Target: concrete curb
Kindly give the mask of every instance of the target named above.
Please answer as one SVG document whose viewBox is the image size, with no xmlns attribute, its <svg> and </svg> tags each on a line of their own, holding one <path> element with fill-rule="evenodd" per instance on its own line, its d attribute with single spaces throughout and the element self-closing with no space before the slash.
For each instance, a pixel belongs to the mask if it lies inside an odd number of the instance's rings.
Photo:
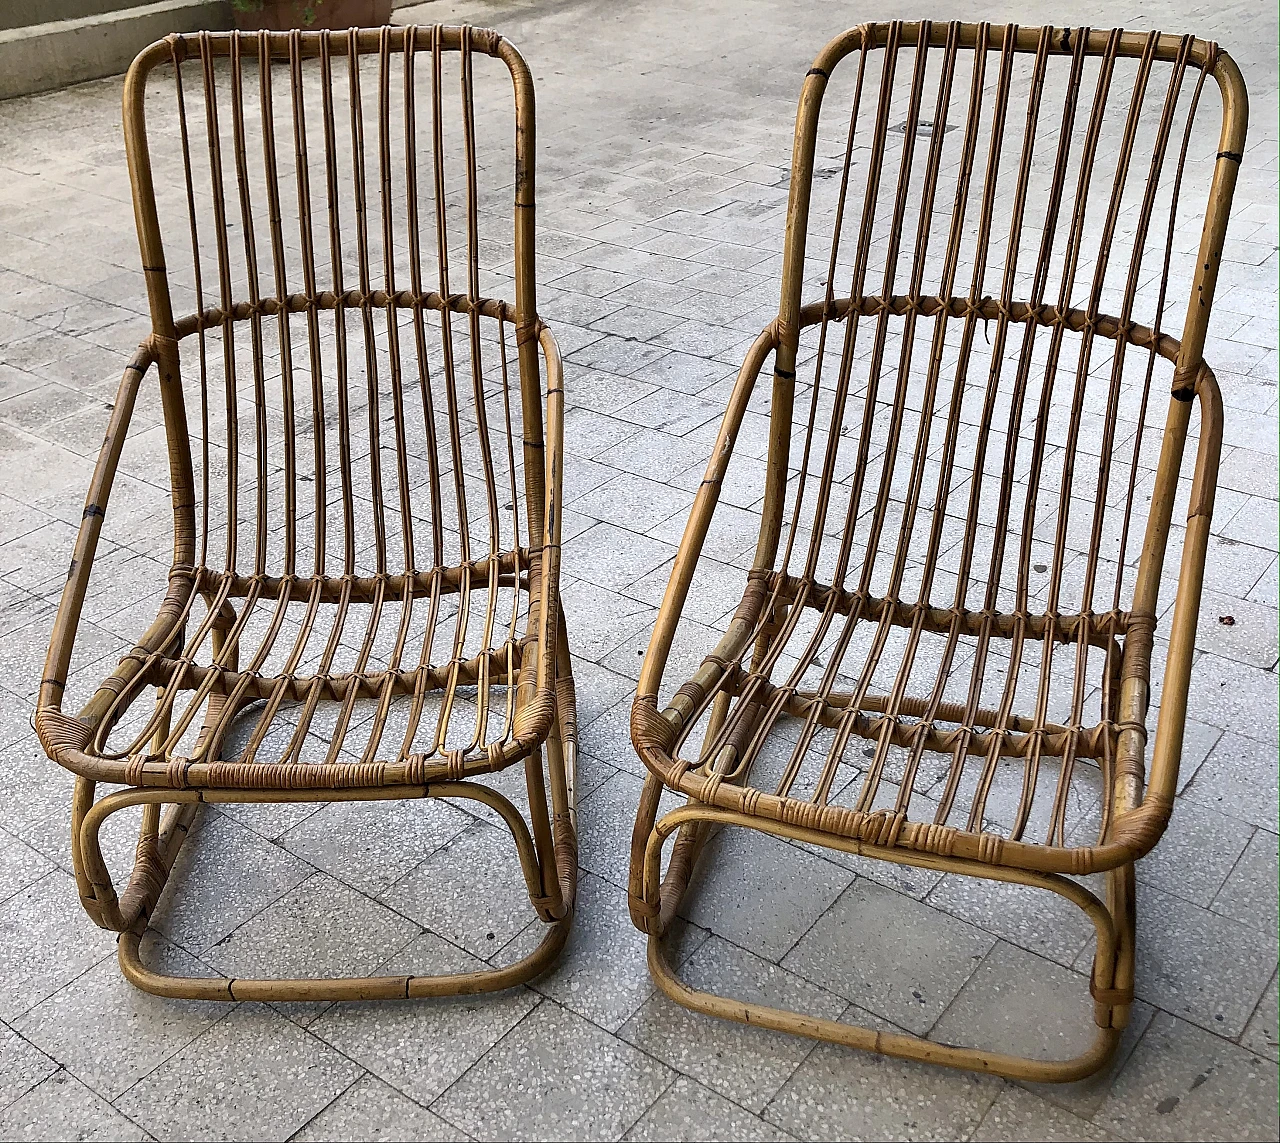
<svg viewBox="0 0 1280 1143">
<path fill-rule="evenodd" d="M 0 99 L 46 91 L 72 84 L 124 72 L 140 49 L 170 33 L 203 29 L 220 30 L 232 27 L 232 9 L 229 0 L 164 0 L 82 17 L 50 21 L 0 31 Z"/>
</svg>

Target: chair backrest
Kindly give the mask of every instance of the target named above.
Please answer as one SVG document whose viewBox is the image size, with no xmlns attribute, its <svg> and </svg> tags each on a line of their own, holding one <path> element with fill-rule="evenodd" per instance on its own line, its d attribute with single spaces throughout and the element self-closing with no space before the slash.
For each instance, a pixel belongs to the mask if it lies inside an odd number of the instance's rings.
<svg viewBox="0 0 1280 1143">
<path fill-rule="evenodd" d="M 517 50 L 494 32 L 470 28 L 388 27 L 351 32 L 201 33 L 171 36 L 140 54 L 125 82 L 125 133 L 166 416 L 177 520 L 177 561 L 239 576 L 372 576 L 460 565 L 541 543 L 544 505 L 539 330 L 534 287 L 534 103 L 531 76 Z"/>
<path fill-rule="evenodd" d="M 1206 330 L 1247 112 L 1239 71 L 1218 47 L 1187 37 L 1066 29 L 892 22 L 853 29 L 827 47 L 806 77 L 797 120 L 778 333 L 769 490 L 758 563 L 867 598 L 996 613 L 1153 611 L 1187 426 L 1187 404 L 1213 376 L 1201 366 Z M 1214 79 L 1221 88 L 1223 116 L 1198 116 Z"/>
</svg>

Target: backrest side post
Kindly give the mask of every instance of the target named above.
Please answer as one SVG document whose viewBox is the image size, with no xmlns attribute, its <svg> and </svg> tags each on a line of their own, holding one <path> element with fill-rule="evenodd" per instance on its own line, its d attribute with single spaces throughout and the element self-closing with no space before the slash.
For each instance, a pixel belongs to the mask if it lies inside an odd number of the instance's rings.
<svg viewBox="0 0 1280 1143">
<path fill-rule="evenodd" d="M 195 518 L 195 484 L 185 404 L 181 384 L 178 349 L 163 245 L 157 211 L 145 120 L 146 80 L 154 64 L 180 46 L 176 36 L 150 46 L 134 60 L 126 76 L 122 100 L 122 120 L 136 225 L 152 323 L 152 334 L 167 438 L 174 517 L 174 565 L 193 566 L 197 542 Z"/>
<path fill-rule="evenodd" d="M 530 549 L 541 546 L 545 515 L 545 462 L 541 404 L 542 394 L 539 357 L 539 324 L 536 302 L 535 191 L 536 139 L 534 86 L 528 67 L 518 50 L 504 38 L 498 42 L 497 53 L 511 72 L 515 101 L 515 138 L 514 261 L 517 351 L 521 386 L 527 515 Z"/>
<path fill-rule="evenodd" d="M 824 95 L 833 67 L 856 47 L 861 47 L 868 29 L 859 26 L 826 45 L 807 74 L 797 110 L 787 214 L 772 398 L 771 402 L 766 483 L 761 525 L 754 565 L 758 569 L 771 567 L 777 554 L 786 494 L 795 387 L 796 363 L 800 327 L 807 234 L 817 131 Z"/>
</svg>

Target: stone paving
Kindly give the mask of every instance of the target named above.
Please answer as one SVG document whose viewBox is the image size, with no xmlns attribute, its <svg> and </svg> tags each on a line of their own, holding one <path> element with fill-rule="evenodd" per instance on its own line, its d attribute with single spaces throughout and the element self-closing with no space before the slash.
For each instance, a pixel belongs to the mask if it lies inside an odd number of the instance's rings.
<svg viewBox="0 0 1280 1143">
<path fill-rule="evenodd" d="M 0 1021 L 0 1138 L 35 1138 L 1150 1139 L 1275 1139 L 1277 1131 L 1277 118 L 1276 13 L 1265 4 L 1062 3 L 1034 19 L 1185 31 L 1220 40 L 1238 59 L 1251 92 L 1252 121 L 1209 349 L 1228 411 L 1205 614 L 1234 614 L 1235 627 L 1204 626 L 1194 670 L 1179 801 L 1160 849 L 1139 866 L 1138 1003 L 1113 1067 L 1085 1083 L 1050 1088 L 915 1066 L 692 1015 L 655 993 L 625 908 L 626 856 L 642 772 L 625 735 L 630 692 L 722 401 L 746 345 L 773 312 L 796 90 L 813 54 L 839 29 L 873 16 L 1033 19 L 1025 7 L 769 3 L 561 3 L 435 3 L 397 12 L 397 20 L 493 25 L 523 49 L 538 82 L 540 156 L 554 173 L 540 191 L 541 306 L 568 357 L 565 591 L 582 710 L 581 893 L 573 938 L 561 965 L 529 987 L 487 998 L 377 1005 L 213 1005 L 159 1000 L 132 989 L 118 974 L 112 936 L 93 927 L 78 905 L 67 843 L 70 777 L 47 761 L 28 726 L 51 621 L 96 451 L 125 357 L 148 330 L 119 129 L 119 78 L 0 104 Z M 759 896 L 717 882 L 695 901 L 681 951 L 688 980 L 835 1018 L 869 1018 L 931 1036 L 1028 1051 L 1073 1046 L 1092 943 L 1076 919 L 1048 909 L 1033 929 L 1016 925 L 1018 900 L 971 894 L 948 878 L 904 877 L 733 835 L 717 839 L 717 868 L 733 869 L 748 847 Z M 182 898 L 161 903 L 147 955 L 183 973 L 348 967 L 361 957 L 452 970 L 501 961 L 526 946 L 518 886 L 496 890 L 482 930 L 414 897 L 415 871 L 433 862 L 467 892 L 487 824 L 445 805 L 207 810 L 181 862 Z M 137 583 L 159 571 L 169 539 L 162 437 L 142 432 L 113 499 L 119 533 L 74 678 L 93 683 L 138 629 Z M 916 979 L 931 1001 L 913 1006 L 876 981 Z M 877 948 L 877 933 L 912 934 Z"/>
</svg>

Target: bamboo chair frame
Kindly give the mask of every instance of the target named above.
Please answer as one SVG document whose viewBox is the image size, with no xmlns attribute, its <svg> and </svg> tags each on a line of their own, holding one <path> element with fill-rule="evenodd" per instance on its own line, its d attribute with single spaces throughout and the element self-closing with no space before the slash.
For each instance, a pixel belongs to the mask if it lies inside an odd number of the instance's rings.
<svg viewBox="0 0 1280 1143">
<path fill-rule="evenodd" d="M 859 26 L 834 39 L 818 56 L 803 82 L 795 133 L 779 313 L 746 355 L 689 519 L 639 679 L 631 717 L 632 742 L 648 773 L 633 833 L 629 898 L 633 923 L 648 935 L 648 964 L 658 986 L 677 1003 L 717 1016 L 919 1061 L 1040 1081 L 1077 1080 L 1105 1064 L 1128 1020 L 1134 985 L 1134 863 L 1160 839 L 1176 793 L 1193 650 L 1222 435 L 1222 398 L 1203 353 L 1227 219 L 1246 132 L 1247 96 L 1237 65 L 1213 43 L 1152 33 L 897 22 Z M 1089 916 L 1098 940 L 1090 984 L 1096 1034 L 1091 1048 L 1073 1060 L 1030 1059 L 882 1032 L 714 995 L 683 983 L 662 946 L 711 834 L 725 825 L 898 864 L 1041 888 L 1069 899 Z M 955 603 L 932 599 L 945 490 L 959 452 L 957 397 L 935 418 L 945 438 L 932 523 L 920 543 L 923 586 L 913 600 L 902 586 L 924 482 L 925 414 L 918 431 L 902 427 L 911 408 L 940 408 L 953 381 L 959 394 L 979 324 L 999 347 L 1022 340 L 1007 366 L 998 349 L 967 383 L 986 396 L 975 448 L 997 450 L 991 424 L 1035 423 L 1028 504 L 1043 466 L 1047 387 L 1036 397 L 1032 348 L 1038 331 L 1051 340 L 1043 384 L 1052 387 L 1059 345 L 1076 336 L 1084 365 L 1064 370 L 1071 399 L 1064 482 L 1075 464 L 1091 344 L 1114 347 L 1113 366 L 1104 369 L 1101 461 L 1079 607 L 1063 607 L 1067 484 L 1052 478 L 1053 566 L 1042 609 L 1027 592 L 1031 516 L 1016 530 L 1014 431 L 990 480 L 1000 488 L 992 550 L 1016 543 L 1017 590 L 1004 594 L 1002 556 L 978 551 L 983 462 L 975 459 L 961 529 Z M 757 377 L 774 355 L 762 518 L 745 594 L 722 640 L 663 706 L 658 698 L 670 651 Z M 1125 353 L 1145 364 L 1140 426 L 1157 365 L 1173 377 L 1131 602 L 1125 607 L 1123 538 L 1112 601 L 1093 604 L 1089 585 L 1101 581 L 1101 538 Z M 1177 201 L 1197 102 L 1209 76 L 1222 92 L 1222 120 L 1186 314 L 1180 340 L 1162 330 Z M 1116 316 L 1101 311 L 1108 245 L 1100 250 L 1086 304 L 1073 303 L 1069 275 L 1083 243 L 1089 181 L 1112 86 L 1128 101 L 1113 182 L 1098 175 L 1103 243 L 1115 242 L 1125 179 L 1147 188 L 1129 223 L 1135 238 Z M 840 181 L 824 299 L 802 304 L 819 116 L 827 86 L 846 57 L 857 70 L 848 135 Z M 1150 768 L 1146 766 L 1147 724 L 1161 578 L 1193 407 L 1199 410 L 1199 435 Z M 939 290 L 925 289 L 924 265 L 948 129 L 923 131 L 965 107 L 955 205 L 940 227 L 947 253 Z M 860 209 L 849 183 L 860 98 L 876 112 L 860 154 L 867 173 L 850 293 L 836 292 L 842 219 Z M 983 263 L 1005 224 L 1012 250 L 1033 210 L 1044 218 L 1028 295 L 1017 297 L 1017 255 L 1006 256 L 997 296 L 983 290 Z M 992 709 L 978 702 L 998 644 L 1012 657 L 1043 647 L 1033 714 L 1016 713 L 1012 667 Z M 923 404 L 906 407 L 911 332 L 896 363 L 885 348 L 891 322 L 934 324 Z M 877 379 L 883 388 L 888 455 L 904 454 L 902 529 L 887 514 L 895 463 L 883 460 L 877 489 L 868 448 Z M 1074 778 L 1091 768 L 1102 789 L 1093 845 L 1063 828 Z M 1154 324 L 1137 325 L 1133 308 L 1146 234 L 1156 235 L 1159 293 Z M 864 417 L 844 523 L 835 504 L 839 428 Z M 753 782 L 753 769 L 785 716 L 801 723 L 777 783 Z M 906 111 L 895 193 L 882 215 L 875 214 L 893 117 Z M 1013 767 L 1018 793 L 1007 825 L 988 823 L 985 804 L 1001 767 Z M 1051 177 L 1028 191 L 1036 126 L 1048 131 L 1062 119 Z M 801 331 L 816 326 L 819 332 L 809 410 L 796 396 Z M 929 751 L 945 760 L 938 800 L 918 812 L 914 782 Z M 908 689 L 912 659 L 930 633 L 944 643 L 934 681 Z M 1049 665 L 1053 651 L 1075 655 L 1061 724 L 1046 717 L 1057 684 Z M 875 330 L 863 404 L 849 366 L 860 320 Z M 1057 772 L 1044 842 L 1028 839 L 1041 778 L 1052 763 Z M 1101 718 L 1091 727 L 1083 714 L 1083 665 L 1101 659 Z M 974 654 L 967 691 L 944 702 L 949 667 L 963 638 Z M 866 772 L 851 780 L 852 804 L 835 803 L 849 742 L 866 744 Z M 1149 169 L 1132 158 L 1147 92 L 1158 101 Z M 883 284 L 867 270 L 874 221 L 889 216 Z M 966 210 L 977 219 L 972 288 L 958 274 Z M 1043 81 L 1054 60 L 1071 71 L 1061 106 L 1051 103 Z M 1174 174 L 1166 238 L 1155 203 L 1166 158 Z M 905 289 L 895 259 L 910 246 L 909 199 L 921 220 Z M 1136 533 L 1134 476 L 1126 471 L 1116 510 Z M 840 665 L 858 624 L 871 629 L 866 660 Z M 1067 243 L 1058 298 L 1049 283 L 1055 230 Z M 883 551 L 893 570 L 887 589 L 872 591 L 872 568 Z M 1015 67 L 1030 71 L 1028 107 L 1011 97 Z M 821 405 L 823 348 L 841 367 Z M 814 568 L 827 543 L 840 547 L 826 584 Z M 657 818 L 664 788 L 685 796 L 688 804 Z M 948 359 L 942 351 L 948 324 L 963 330 L 959 351 Z M 882 656 L 893 684 L 877 695 L 870 682 Z M 885 776 L 892 748 L 904 759 L 896 790 Z M 1013 397 L 997 405 L 1002 370 L 1016 379 Z M 855 521 L 867 521 L 866 556 L 855 552 Z M 999 167 L 1002 138 L 1010 138 L 1018 164 Z M 1124 59 L 1135 69 L 1131 92 L 1114 76 Z M 1105 877 L 1105 902 L 1076 877 Z M 1174 130 L 1180 101 L 1190 95 L 1185 131 Z M 855 681 L 847 694 L 836 691 L 837 666 Z M 895 66 L 910 90 L 893 104 Z M 901 661 L 883 650 L 896 627 Z M 956 76 L 960 58 L 972 69 L 971 87 Z M 683 749 L 697 727 L 706 727 L 702 745 Z M 799 625 L 802 612 L 817 616 L 815 634 Z M 969 577 L 979 592 L 979 606 L 967 606 Z M 1080 82 L 1091 59 L 1098 87 Z M 996 108 L 978 127 L 986 96 Z M 803 763 L 818 755 L 806 788 Z M 830 748 L 810 749 L 825 729 Z M 838 519 L 823 535 L 822 511 Z M 675 836 L 664 877 L 664 845 Z"/>
<path fill-rule="evenodd" d="M 487 992 L 522 983 L 552 964 L 569 935 L 576 885 L 576 706 L 559 590 L 563 390 L 559 349 L 536 310 L 534 237 L 535 117 L 533 80 L 517 48 L 491 30 L 437 26 L 307 32 L 174 34 L 142 51 L 125 77 L 123 124 L 153 330 L 125 371 L 90 490 L 39 693 L 35 725 L 47 754 L 76 775 L 72 823 L 74 867 L 83 904 L 96 924 L 119 932 L 119 960 L 126 978 L 151 993 L 211 1000 L 367 1000 Z M 316 979 L 187 979 L 151 971 L 140 958 L 140 940 L 201 804 L 460 798 L 485 804 L 511 831 L 533 909 L 547 927 L 536 950 L 509 966 L 459 974 Z M 160 613 L 77 715 L 61 711 L 71 655 L 116 472 L 137 398 L 152 373 L 163 409 L 172 483 L 174 562 Z M 164 249 L 157 193 L 148 80 L 157 69 L 178 104 L 172 151 L 186 181 L 174 208 L 190 232 L 194 313 L 174 318 L 171 258 L 186 239 L 179 225 Z M 482 55 L 504 64 L 514 98 L 514 159 L 493 164 L 507 189 L 481 194 L 473 76 Z M 510 223 L 514 304 L 481 293 L 481 210 Z M 136 862 L 125 892 L 118 896 L 98 836 L 105 819 L 129 806 L 143 807 Z M 506 794 L 477 779 L 523 762 L 529 821 Z M 445 124 L 461 136 L 462 194 L 446 188 Z M 462 291 L 449 284 L 450 231 L 462 230 Z M 443 76 L 457 61 L 461 109 L 449 120 Z M 237 721 L 247 717 L 248 744 L 228 757 Z M 216 478 L 218 447 L 226 447 L 226 502 Z M 148 693 L 157 696 L 116 743 L 115 737 Z M 352 443 L 367 411 L 367 459 Z M 297 717 L 273 740 L 286 709 Z M 99 782 L 125 787 L 97 798 Z M 238 226 L 246 253 L 232 257 Z M 304 567 L 310 526 L 314 562 Z"/>
</svg>

